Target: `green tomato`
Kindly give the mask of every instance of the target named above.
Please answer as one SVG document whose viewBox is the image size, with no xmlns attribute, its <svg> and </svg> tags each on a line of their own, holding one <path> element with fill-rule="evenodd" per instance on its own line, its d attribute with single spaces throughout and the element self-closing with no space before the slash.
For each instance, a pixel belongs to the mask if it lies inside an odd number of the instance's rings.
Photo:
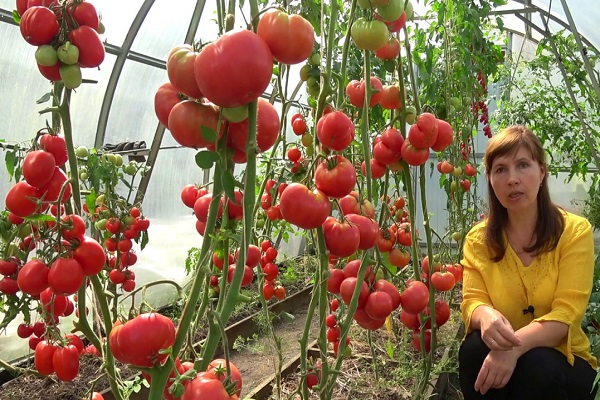
<svg viewBox="0 0 600 400">
<path fill-rule="evenodd" d="M 54 66 L 58 61 L 57 51 L 50 45 L 42 45 L 37 48 L 35 54 L 35 58 L 38 65 L 49 67 Z"/>
<path fill-rule="evenodd" d="M 320 89 L 319 85 L 318 84 L 314 86 L 308 86 L 307 84 L 306 90 L 309 95 L 315 97 L 319 95 Z"/>
<path fill-rule="evenodd" d="M 115 154 L 109 153 L 108 154 L 104 154 L 104 157 L 103 155 L 104 160 L 114 165 L 116 165 L 116 158 Z"/>
<path fill-rule="evenodd" d="M 406 123 L 413 125 L 414 123 L 416 119 L 416 108 L 413 106 L 408 106 L 406 109 Z"/>
<path fill-rule="evenodd" d="M 80 146 L 76 148 L 75 153 L 76 157 L 79 158 L 87 158 L 89 154 L 89 151 L 87 147 L 85 146 Z"/>
<path fill-rule="evenodd" d="M 258 229 L 262 229 L 264 227 L 265 223 L 265 219 L 257 219 L 255 223 L 255 227 Z"/>
<path fill-rule="evenodd" d="M 223 117 L 229 122 L 238 123 L 243 121 L 248 118 L 248 108 L 246 104 L 241 106 L 229 108 L 223 107 L 222 110 Z"/>
<path fill-rule="evenodd" d="M 131 176 L 136 174 L 137 170 L 136 166 L 135 165 L 130 163 L 130 164 L 123 166 L 123 172 L 126 174 L 131 175 Z"/>
<path fill-rule="evenodd" d="M 76 65 L 62 65 L 59 70 L 60 76 L 64 84 L 67 89 L 74 89 L 80 86 L 82 82 L 82 75 L 81 70 L 79 66 L 75 64 Z"/>
<path fill-rule="evenodd" d="M 123 165 L 123 158 L 121 154 L 115 154 L 115 161 L 114 166 L 115 164 L 118 168 L 119 167 Z"/>
<path fill-rule="evenodd" d="M 368 21 L 361 17 L 355 21 L 351 28 L 351 37 L 357 47 L 362 50 L 368 50 L 375 51 L 383 47 L 387 43 L 389 36 L 389 32 L 387 27 L 384 22 L 377 20 Z"/>
<path fill-rule="evenodd" d="M 59 60 L 65 64 L 71 65 L 77 63 L 79 58 L 79 48 L 68 41 L 63 45 L 59 46 L 56 52 Z"/>
<path fill-rule="evenodd" d="M 320 63 L 320 58 L 321 58 L 319 53 L 313 53 L 308 59 L 308 63 L 312 65 L 319 65 Z"/>
<path fill-rule="evenodd" d="M 407 21 L 408 20 L 412 20 L 414 15 L 414 9 L 412 4 L 409 0 L 405 7 L 404 11 L 406 14 Z"/>
<path fill-rule="evenodd" d="M 370 0 L 358 0 L 357 2 L 360 7 L 368 10 L 372 8 L 372 4 Z"/>
<path fill-rule="evenodd" d="M 389 21 L 395 21 L 401 16 L 404 11 L 404 0 L 389 0 L 389 2 L 387 5 L 379 6 L 377 8 L 377 12 L 384 20 Z"/>
<path fill-rule="evenodd" d="M 103 231 L 106 229 L 107 219 L 101 219 L 97 221 L 96 221 L 94 225 L 95 228 L 99 231 Z"/>
<path fill-rule="evenodd" d="M 21 224 L 18 229 L 17 236 L 22 239 L 23 239 L 28 236 L 31 235 L 32 232 L 31 225 L 26 223 L 25 224 Z"/>
<path fill-rule="evenodd" d="M 79 177 L 80 179 L 85 181 L 86 180 L 90 177 L 89 176 L 87 172 L 83 171 L 81 173 L 80 171 Z"/>
<path fill-rule="evenodd" d="M 300 79 L 303 81 L 307 81 L 309 78 L 311 70 L 311 65 L 307 64 L 306 64 L 302 66 L 299 73 L 300 75 Z"/>
<path fill-rule="evenodd" d="M 98 28 L 97 30 L 98 34 L 104 34 L 105 32 L 105 27 L 103 23 L 101 22 L 103 21 L 99 21 Z"/>
<path fill-rule="evenodd" d="M 95 202 L 96 205 L 98 206 L 104 204 L 105 200 L 106 200 L 106 196 L 104 194 L 100 194 L 102 195 L 97 196 Z"/>
</svg>

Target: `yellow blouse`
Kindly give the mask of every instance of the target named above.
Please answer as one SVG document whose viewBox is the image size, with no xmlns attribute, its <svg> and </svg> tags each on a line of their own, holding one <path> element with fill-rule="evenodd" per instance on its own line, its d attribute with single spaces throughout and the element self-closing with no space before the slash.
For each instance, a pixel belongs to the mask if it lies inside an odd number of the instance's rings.
<svg viewBox="0 0 600 400">
<path fill-rule="evenodd" d="M 556 248 L 552 251 L 538 255 L 531 265 L 525 267 L 514 250 L 508 244 L 505 256 L 498 262 L 491 261 L 489 251 L 485 241 L 485 220 L 473 227 L 465 238 L 462 263 L 464 267 L 462 313 L 467 333 L 471 330 L 470 325 L 472 313 L 479 305 L 487 305 L 496 309 L 510 321 L 515 331 L 534 321 L 561 321 L 569 326 L 568 338 L 556 348 L 564 354 L 572 366 L 575 355 L 587 360 L 594 369 L 598 368 L 597 360 L 590 352 L 590 343 L 581 326 L 593 285 L 594 261 L 594 246 L 591 225 L 586 219 L 563 210 L 565 228 Z M 534 307 L 534 314 L 522 312 L 530 305 Z"/>
</svg>

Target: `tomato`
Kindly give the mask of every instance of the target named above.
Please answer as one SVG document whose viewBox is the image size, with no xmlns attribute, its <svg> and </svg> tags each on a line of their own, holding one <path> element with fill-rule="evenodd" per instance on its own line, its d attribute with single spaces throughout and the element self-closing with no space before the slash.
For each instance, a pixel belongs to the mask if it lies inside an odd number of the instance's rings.
<svg viewBox="0 0 600 400">
<path fill-rule="evenodd" d="M 330 197 L 340 198 L 350 194 L 356 183 L 356 172 L 352 163 L 347 159 L 341 155 L 331 155 L 317 166 L 315 173 L 315 183 L 317 188 Z"/>
<path fill-rule="evenodd" d="M 205 97 L 215 104 L 222 107 L 238 107 L 256 100 L 267 88 L 271 80 L 273 57 L 267 44 L 259 36 L 248 30 L 234 30 L 226 33 L 218 39 L 204 47 L 196 58 L 194 66 L 194 72 L 199 89 Z"/>
<path fill-rule="evenodd" d="M 383 60 L 392 60 L 397 58 L 400 53 L 400 43 L 398 39 L 394 37 L 390 37 L 384 46 L 377 50 L 375 52 L 376 57 Z"/>
<path fill-rule="evenodd" d="M 381 228 L 379 231 L 379 236 L 376 243 L 378 248 L 380 252 L 387 252 L 391 251 L 396 241 L 396 235 L 392 232 L 390 228 Z"/>
<path fill-rule="evenodd" d="M 94 5 L 85 1 L 80 2 L 74 2 L 72 8 L 67 8 L 67 12 L 75 19 L 78 25 L 86 25 L 98 32 L 99 30 L 99 16 L 97 11 Z"/>
<path fill-rule="evenodd" d="M 328 197 L 321 191 L 317 189 L 311 191 L 305 186 L 299 183 L 291 183 L 282 193 L 280 199 L 280 210 L 283 217 L 286 221 L 299 227 L 305 229 L 313 229 L 322 225 L 325 221 L 330 212 L 330 205 Z"/>
<path fill-rule="evenodd" d="M 349 99 L 350 103 L 356 107 L 361 108 L 364 106 L 366 93 L 366 84 L 363 78 L 361 81 L 353 80 L 349 82 L 346 88 L 346 93 Z M 370 77 L 370 90 L 372 91 L 369 100 L 369 107 L 373 107 L 374 105 L 378 104 L 382 94 L 383 87 L 379 79 L 375 77 Z"/>
<path fill-rule="evenodd" d="M 21 16 L 20 31 L 24 39 L 30 44 L 36 46 L 47 44 L 49 44 L 58 33 L 59 31 L 59 24 L 55 15 L 49 8 L 41 6 L 35 6 L 27 9 Z"/>
<path fill-rule="evenodd" d="M 67 346 L 58 348 L 53 354 L 52 361 L 53 367 L 59 380 L 64 381 L 72 381 L 77 375 L 79 371 L 79 350 L 73 345 L 67 345 Z"/>
<path fill-rule="evenodd" d="M 101 394 L 97 392 L 93 392 L 92 395 L 91 400 L 104 400 L 104 398 Z"/>
<path fill-rule="evenodd" d="M 366 250 L 374 247 L 377 242 L 379 235 L 379 224 L 373 219 L 362 215 L 356 214 L 348 214 L 344 216 L 350 223 L 356 225 L 359 231 L 360 238 L 358 248 L 362 250 Z"/>
<path fill-rule="evenodd" d="M 40 137 L 39 143 L 41 149 L 46 151 L 50 153 L 54 156 L 56 166 L 62 166 L 67 162 L 68 158 L 67 147 L 64 135 L 60 134 L 45 134 Z"/>
<path fill-rule="evenodd" d="M 295 135 L 300 136 L 304 135 L 307 131 L 307 126 L 306 121 L 302 118 L 298 118 L 292 122 L 292 129 Z"/>
<path fill-rule="evenodd" d="M 80 50 L 78 62 L 81 67 L 92 68 L 98 67 L 104 60 L 105 56 L 105 48 L 98 34 L 98 32 L 91 27 L 83 24 L 69 33 L 69 41 Z"/>
<path fill-rule="evenodd" d="M 49 343 L 45 340 L 41 340 L 37 345 L 35 349 L 34 358 L 34 363 L 37 370 L 40 374 L 45 375 L 51 375 L 54 371 L 53 360 L 53 356 L 57 348 L 55 345 Z"/>
<path fill-rule="evenodd" d="M 4 260 L 0 260 L 0 274 L 2 275 L 9 276 L 17 272 L 18 270 L 18 266 L 19 266 L 16 259 L 14 258 L 10 258 L 12 259 Z"/>
<path fill-rule="evenodd" d="M 269 283 L 265 283 L 263 286 L 263 289 L 262 294 L 266 301 L 269 301 L 274 295 L 275 289 L 273 285 Z"/>
<path fill-rule="evenodd" d="M 86 225 L 84 220 L 81 216 L 74 214 L 62 216 L 61 223 L 61 234 L 64 239 L 77 239 L 82 240 L 86 230 Z"/>
<path fill-rule="evenodd" d="M 409 222 L 402 222 L 398 227 L 396 233 L 396 241 L 401 245 L 408 247 L 412 246 L 411 225 Z"/>
<path fill-rule="evenodd" d="M 392 110 L 395 109 L 401 109 L 402 105 L 401 92 L 399 87 L 395 85 L 385 85 L 382 90 L 382 94 L 379 103 L 383 108 Z"/>
<path fill-rule="evenodd" d="M 241 287 L 246 287 L 251 285 L 254 278 L 254 273 L 252 268 L 247 265 L 244 265 L 244 271 L 241 284 Z M 236 264 L 231 264 L 228 268 L 227 278 L 227 282 L 230 283 L 232 282 L 236 269 Z"/>
<path fill-rule="evenodd" d="M 254 245 L 249 245 L 246 254 L 245 264 L 252 268 L 256 266 L 260 262 L 261 252 L 260 248 L 258 246 Z M 235 259 L 239 259 L 239 250 L 238 248 L 235 255 Z"/>
<path fill-rule="evenodd" d="M 429 290 L 426 285 L 422 282 L 418 281 L 413 281 L 408 284 L 406 288 L 402 293 L 402 305 L 403 309 L 412 314 L 417 314 L 423 310 L 427 306 L 429 299 Z"/>
<path fill-rule="evenodd" d="M 189 97 L 196 99 L 200 99 L 203 95 L 198 86 L 194 73 L 194 67 L 195 61 L 199 53 L 195 51 L 191 45 L 182 45 L 172 51 L 167 61 L 167 72 L 169 80 L 174 87 L 180 92 Z"/>
<path fill-rule="evenodd" d="M 24 158 L 22 168 L 23 176 L 27 183 L 38 188 L 47 184 L 52 177 L 54 169 L 56 166 L 55 158 L 51 153 L 41 150 L 36 150 L 28 153 Z"/>
<path fill-rule="evenodd" d="M 67 182 L 68 178 L 64 171 L 57 166 L 54 170 L 53 175 L 50 181 L 45 185 L 38 190 L 45 201 L 54 202 L 57 200 L 61 192 L 62 186 Z M 60 202 L 64 203 L 68 201 L 71 195 L 71 183 L 67 183 Z"/>
<path fill-rule="evenodd" d="M 420 335 L 418 331 L 413 331 L 411 344 L 417 351 L 421 351 L 421 348 Z M 431 349 L 431 331 L 427 329 L 424 333 L 425 352 L 429 353 Z"/>
<path fill-rule="evenodd" d="M 183 203 L 189 208 L 193 208 L 195 202 L 199 196 L 199 188 L 194 184 L 189 184 L 184 186 L 181 192 L 180 196 Z"/>
<path fill-rule="evenodd" d="M 168 125 L 172 135 L 175 140 L 184 147 L 197 148 L 204 148 L 213 143 L 205 139 L 202 133 L 202 129 L 211 129 L 216 135 L 219 124 L 219 111 L 212 105 L 198 103 L 192 100 L 185 100 L 174 105 L 169 114 L 168 121 Z M 225 131 L 225 125 L 222 122 L 217 135 L 220 139 Z"/>
<path fill-rule="evenodd" d="M 206 371 L 213 371 L 221 382 L 225 381 L 226 378 L 229 378 L 232 383 L 235 383 L 236 392 L 238 396 L 241 395 L 242 387 L 242 376 L 238 368 L 230 360 L 229 363 L 230 375 L 227 375 L 227 361 L 222 358 L 218 358 L 211 361 Z"/>
<path fill-rule="evenodd" d="M 38 295 L 48 287 L 48 278 L 49 270 L 45 264 L 41 260 L 33 259 L 24 264 L 17 276 L 17 283 L 20 289 L 25 293 L 34 296 Z"/>
<path fill-rule="evenodd" d="M 356 286 L 358 282 L 357 277 L 346 277 L 342 282 L 340 286 L 340 294 L 345 304 L 350 304 L 351 299 Z M 367 299 L 370 293 L 369 286 L 364 280 L 361 283 L 361 288 L 359 294 L 358 307 L 361 308 L 364 306 Z"/>
<path fill-rule="evenodd" d="M 454 287 L 455 283 L 455 278 L 453 273 L 445 271 L 443 272 L 439 271 L 435 271 L 431 276 L 431 283 L 434 288 L 439 291 L 449 291 Z"/>
<path fill-rule="evenodd" d="M 411 127 L 408 136 L 413 146 L 420 149 L 429 148 L 435 144 L 438 136 L 438 129 L 439 123 L 437 118 L 432 113 L 422 113 L 417 118 L 416 124 Z"/>
<path fill-rule="evenodd" d="M 379 319 L 375 319 L 371 318 L 364 308 L 358 308 L 355 313 L 353 317 L 357 324 L 363 328 L 369 330 L 376 330 L 382 327 L 385 323 L 386 318 Z"/>
<path fill-rule="evenodd" d="M 16 3 L 16 8 L 20 16 L 22 16 L 25 11 L 27 10 L 28 6 L 28 0 L 17 0 Z"/>
<path fill-rule="evenodd" d="M 82 339 L 77 335 L 73 333 L 67 333 L 65 336 L 66 340 L 67 339 L 69 344 L 74 346 L 78 349 L 78 354 L 82 354 L 84 352 L 85 346 Z"/>
<path fill-rule="evenodd" d="M 454 169 L 453 165 L 449 162 L 446 160 L 444 160 L 440 162 L 439 161 L 437 167 L 438 171 L 442 174 L 447 174 L 451 173 Z"/>
<path fill-rule="evenodd" d="M 447 271 L 448 271 L 454 275 L 456 283 L 461 282 L 463 277 L 463 268 L 461 264 L 457 263 L 455 264 L 448 264 L 445 266 Z"/>
<path fill-rule="evenodd" d="M 281 300 L 285 299 L 286 295 L 286 291 L 285 287 L 279 285 L 275 287 L 275 291 L 274 293 L 276 298 L 281 301 Z"/>
<path fill-rule="evenodd" d="M 340 286 L 343 281 L 346 277 L 345 273 L 341 269 L 333 268 L 329 268 L 329 276 L 327 279 L 327 289 L 329 293 L 336 294 L 340 294 Z"/>
<path fill-rule="evenodd" d="M 181 400 L 201 400 L 205 399 L 218 400 L 230 400 L 230 397 L 220 380 L 206 377 L 206 372 L 200 373 L 193 379 L 189 381 L 185 387 L 184 393 L 181 397 Z"/>
<path fill-rule="evenodd" d="M 59 69 L 59 73 L 64 85 L 66 89 L 74 89 L 80 86 L 82 82 L 82 75 L 80 67 L 77 65 L 70 65 L 62 64 Z"/>
<path fill-rule="evenodd" d="M 430 153 L 429 148 L 418 148 L 413 145 L 409 136 L 404 142 L 401 151 L 402 157 L 406 162 L 408 164 L 414 166 L 419 166 L 425 164 L 429 158 Z"/>
<path fill-rule="evenodd" d="M 346 278 L 351 277 L 357 277 L 361 266 L 361 261 L 357 259 L 358 260 L 353 260 L 349 262 L 344 266 L 343 271 Z M 368 266 L 365 275 L 364 279 L 366 282 L 371 283 L 374 281 L 375 277 L 372 266 Z"/>
<path fill-rule="evenodd" d="M 263 14 L 257 26 L 257 35 L 262 38 L 269 47 L 271 51 L 273 58 L 277 61 L 284 64 L 296 64 L 306 60 L 311 54 L 313 50 L 315 38 L 314 29 L 310 22 L 300 15 L 294 14 L 288 14 L 280 10 L 272 9 Z"/>
<path fill-rule="evenodd" d="M 384 292 L 390 296 L 392 304 L 392 310 L 396 309 L 400 306 L 401 302 L 401 295 L 399 291 L 394 284 L 384 279 L 377 279 L 373 285 L 373 292 Z"/>
<path fill-rule="evenodd" d="M 391 314 L 394 308 L 391 296 L 387 292 L 383 291 L 374 291 L 369 294 L 364 307 L 366 312 L 371 318 L 376 319 L 384 319 Z"/>
<path fill-rule="evenodd" d="M 84 281 L 83 269 L 79 262 L 71 258 L 61 258 L 56 259 L 51 265 L 48 275 L 48 284 L 49 286 L 55 294 L 66 295 L 74 294 L 80 288 Z"/>
<path fill-rule="evenodd" d="M 378 179 L 382 178 L 385 174 L 387 170 L 386 166 L 373 157 L 370 161 L 370 169 L 371 177 L 374 179 Z M 366 176 L 367 174 L 365 161 L 364 160 L 361 164 L 361 172 Z"/>
<path fill-rule="evenodd" d="M 322 116 L 318 121 L 316 129 L 316 133 L 318 138 L 322 144 L 331 149 L 337 151 L 342 151 L 347 148 L 354 138 L 355 136 L 355 127 L 353 122 L 346 114 L 341 111 L 335 111 Z"/>
<path fill-rule="evenodd" d="M 271 148 L 275 142 L 279 133 L 280 125 L 280 120 L 279 115 L 275 107 L 267 100 L 263 98 L 258 99 L 256 138 L 258 149 L 263 152 Z M 238 149 L 245 152 L 248 140 L 248 121 L 247 119 L 239 123 L 229 123 L 228 138 L 233 144 Z"/>
<path fill-rule="evenodd" d="M 381 20 L 385 23 L 388 28 L 389 32 L 397 33 L 404 28 L 407 19 L 406 10 L 395 20 L 390 22 L 383 19 L 379 14 L 375 13 L 374 15 L 375 19 Z"/>
<path fill-rule="evenodd" d="M 329 216 L 323 224 L 323 229 L 325 240 L 325 245 L 330 254 L 342 258 L 347 257 L 355 253 L 358 249 L 360 241 L 360 232 L 357 226 L 346 222 L 339 222 L 336 218 Z"/>
<path fill-rule="evenodd" d="M 161 123 L 168 129 L 169 129 L 168 123 L 169 115 L 174 106 L 182 101 L 177 89 L 172 83 L 168 82 L 161 85 L 157 91 L 154 98 L 154 107 L 155 113 Z"/>
<path fill-rule="evenodd" d="M 242 203 L 243 201 L 243 193 L 239 190 L 235 190 L 234 195 L 235 201 L 227 197 L 227 211 L 229 219 L 234 220 L 241 220 L 243 216 L 243 207 Z M 221 203 L 223 203 L 223 198 L 221 198 Z"/>
<path fill-rule="evenodd" d="M 18 284 L 16 280 L 10 277 L 5 277 L 0 280 L 0 293 L 6 294 L 9 295 L 15 295 L 19 290 Z"/>
<path fill-rule="evenodd" d="M 464 191 L 468 191 L 469 190 L 471 186 L 471 182 L 467 179 L 464 179 L 460 181 L 460 184 Z"/>
<path fill-rule="evenodd" d="M 387 4 L 377 6 L 377 13 L 383 20 L 388 21 L 394 21 L 402 16 L 403 11 L 404 13 L 404 8 L 405 0 L 390 0 L 385 3 Z"/>
<path fill-rule="evenodd" d="M 160 354 L 160 351 L 168 348 L 172 346 L 175 340 L 175 328 L 173 323 L 169 318 L 157 313 L 149 313 L 140 315 L 120 326 L 115 326 L 109 337 L 111 348 L 115 356 L 119 361 L 141 367 L 151 367 L 157 363 L 163 362 L 168 356 L 168 354 Z M 152 335 L 147 334 L 152 331 Z"/>
<path fill-rule="evenodd" d="M 464 167 L 464 171 L 467 176 L 474 176 L 477 174 L 477 170 L 476 169 L 473 165 L 469 163 Z"/>
<path fill-rule="evenodd" d="M 393 164 L 401 159 L 401 151 L 404 140 L 401 133 L 397 129 L 390 127 L 383 131 L 381 135 L 376 138 L 373 150 L 373 158 L 382 164 L 387 165 Z"/>
<path fill-rule="evenodd" d="M 386 25 L 382 21 L 374 20 L 368 21 L 364 18 L 360 17 L 351 25 L 351 38 L 357 47 L 362 50 L 368 50 L 375 51 L 384 46 L 388 42 L 389 33 Z"/>
<path fill-rule="evenodd" d="M 44 309 L 48 312 L 54 315 L 59 316 L 63 315 L 67 308 L 67 304 L 69 301 L 66 296 L 59 295 L 55 295 L 49 287 L 40 293 L 40 302 Z"/>
<path fill-rule="evenodd" d="M 418 314 L 414 314 L 410 313 L 403 309 L 400 314 L 400 319 L 403 325 L 412 330 L 418 330 L 422 327 L 421 326 Z"/>
<path fill-rule="evenodd" d="M 448 304 L 445 300 L 441 299 L 435 299 L 435 306 L 434 310 L 435 314 L 436 325 L 438 328 L 444 325 L 449 319 L 451 313 L 450 308 Z M 431 312 L 429 307 L 425 307 L 427 308 L 423 311 L 423 316 L 431 316 Z M 431 329 L 431 319 L 428 319 L 424 327 L 426 329 Z"/>
<path fill-rule="evenodd" d="M 37 202 L 39 200 L 41 193 L 36 187 L 29 185 L 25 180 L 17 183 L 9 189 L 5 199 L 6 208 L 15 215 L 21 217 L 27 217 L 35 213 L 39 209 Z"/>
<path fill-rule="evenodd" d="M 58 61 L 57 63 L 51 66 L 45 66 L 38 64 L 37 65 L 40 72 L 45 78 L 51 81 L 60 81 L 61 79 L 60 72 L 60 68 L 62 64 Z"/>
<path fill-rule="evenodd" d="M 438 120 L 438 134 L 434 144 L 431 147 L 432 150 L 439 152 L 445 150 L 453 141 L 454 134 L 451 125 L 447 122 L 443 120 Z"/>
<path fill-rule="evenodd" d="M 390 263 L 395 266 L 401 268 L 405 267 L 410 261 L 410 254 L 407 250 L 397 248 L 393 248 L 389 253 L 388 256 Z"/>
</svg>

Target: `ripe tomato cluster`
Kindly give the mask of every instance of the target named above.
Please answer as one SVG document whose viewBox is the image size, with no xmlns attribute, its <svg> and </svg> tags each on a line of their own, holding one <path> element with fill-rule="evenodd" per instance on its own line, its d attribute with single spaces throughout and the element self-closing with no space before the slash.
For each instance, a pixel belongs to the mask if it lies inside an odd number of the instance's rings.
<svg viewBox="0 0 600 400">
<path fill-rule="evenodd" d="M 104 32 L 104 27 L 101 22 L 97 10 L 93 4 L 84 0 L 17 0 L 16 5 L 20 20 L 20 30 L 23 37 L 28 43 L 37 47 L 35 57 L 40 73 L 46 78 L 52 81 L 63 81 L 66 88 L 73 89 L 79 87 L 82 82 L 82 75 L 81 68 L 96 68 L 103 62 L 105 55 L 105 49 L 99 35 Z"/>
<path fill-rule="evenodd" d="M 491 138 L 492 134 L 491 128 L 489 122 L 489 116 L 488 109 L 487 105 L 484 100 L 474 100 L 471 106 L 471 110 L 474 116 L 478 121 L 484 125 L 483 130 L 486 137 Z M 481 99 L 488 92 L 486 79 L 483 72 L 479 71 L 477 75 L 477 79 L 480 86 L 480 90 L 479 95 Z"/>
<path fill-rule="evenodd" d="M 182 188 L 180 195 L 182 202 L 188 207 L 194 210 L 194 214 L 197 218 L 196 225 L 196 230 L 200 235 L 204 235 L 207 220 L 209 211 L 209 207 L 212 200 L 212 194 L 204 187 L 200 187 L 194 184 L 188 184 Z M 235 198 L 235 202 L 228 198 L 226 202 L 221 196 L 218 211 L 218 218 L 221 219 L 223 215 L 223 211 L 226 205 L 227 216 L 230 221 L 238 221 L 242 219 L 243 215 L 243 209 L 242 204 L 243 198 L 243 194 L 239 189 L 234 192 Z"/>
</svg>

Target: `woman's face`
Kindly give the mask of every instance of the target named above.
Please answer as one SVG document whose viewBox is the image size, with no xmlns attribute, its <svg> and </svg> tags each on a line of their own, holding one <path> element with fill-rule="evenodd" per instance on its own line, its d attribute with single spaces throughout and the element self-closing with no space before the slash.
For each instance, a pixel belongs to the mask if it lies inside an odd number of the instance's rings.
<svg viewBox="0 0 600 400">
<path fill-rule="evenodd" d="M 515 152 L 497 157 L 493 162 L 488 178 L 496 196 L 502 205 L 510 212 L 517 212 L 534 211 L 537 206 L 537 195 L 546 172 L 544 166 L 539 164 L 533 157 L 528 149 L 521 147 Z"/>
</svg>

